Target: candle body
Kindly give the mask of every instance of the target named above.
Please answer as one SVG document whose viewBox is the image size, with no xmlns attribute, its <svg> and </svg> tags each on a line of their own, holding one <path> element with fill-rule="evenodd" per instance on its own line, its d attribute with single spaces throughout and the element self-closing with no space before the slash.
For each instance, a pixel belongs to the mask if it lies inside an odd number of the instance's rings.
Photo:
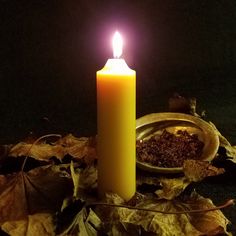
<svg viewBox="0 0 236 236">
<path fill-rule="evenodd" d="M 128 67 L 123 59 L 109 59 L 103 69 L 97 72 L 97 108 L 98 130 L 98 188 L 100 195 L 109 192 L 116 193 L 126 200 L 128 200 L 135 194 L 136 188 L 136 73 Z"/>
</svg>

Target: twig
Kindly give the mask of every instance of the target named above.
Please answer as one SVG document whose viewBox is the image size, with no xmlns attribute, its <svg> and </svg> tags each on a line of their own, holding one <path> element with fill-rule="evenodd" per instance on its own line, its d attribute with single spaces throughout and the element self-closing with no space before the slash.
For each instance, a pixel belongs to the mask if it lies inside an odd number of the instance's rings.
<svg viewBox="0 0 236 236">
<path fill-rule="evenodd" d="M 35 140 L 30 147 L 25 158 L 21 168 L 21 171 L 23 171 L 27 160 L 29 156 L 29 154 L 33 146 L 39 142 L 41 140 L 45 138 L 52 137 L 59 137 L 60 139 L 61 135 L 59 134 L 49 134 L 42 136 Z"/>
<path fill-rule="evenodd" d="M 115 204 L 99 202 L 96 202 L 88 204 L 87 206 L 107 206 L 114 207 L 131 209 L 136 210 L 153 212 L 165 214 L 190 214 L 206 212 L 218 210 L 222 209 L 235 204 L 234 201 L 235 201 L 234 199 L 230 199 L 223 204 L 219 206 L 213 207 L 211 207 L 207 209 L 198 209 L 194 210 L 178 211 L 174 212 L 170 211 L 164 211 L 152 209 L 143 208 L 131 206 L 119 204 Z"/>
</svg>

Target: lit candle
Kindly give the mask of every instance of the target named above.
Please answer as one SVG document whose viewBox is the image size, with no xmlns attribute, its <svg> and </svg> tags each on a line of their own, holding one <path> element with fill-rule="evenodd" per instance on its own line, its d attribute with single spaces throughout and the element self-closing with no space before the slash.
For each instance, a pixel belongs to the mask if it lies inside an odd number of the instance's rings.
<svg viewBox="0 0 236 236">
<path fill-rule="evenodd" d="M 122 39 L 119 33 L 116 32 L 113 39 L 113 47 L 114 59 L 108 59 L 108 60 L 103 69 L 97 72 L 97 107 L 98 129 L 98 188 L 100 196 L 107 192 L 111 192 L 116 193 L 126 200 L 128 200 L 135 194 L 136 188 L 136 105 L 136 73 L 128 67 L 124 59 L 120 59 L 122 52 Z"/>
</svg>

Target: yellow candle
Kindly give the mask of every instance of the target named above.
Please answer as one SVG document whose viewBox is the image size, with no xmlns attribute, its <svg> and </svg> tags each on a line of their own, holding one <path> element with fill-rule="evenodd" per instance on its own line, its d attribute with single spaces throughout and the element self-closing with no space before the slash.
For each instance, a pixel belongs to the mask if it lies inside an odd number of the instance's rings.
<svg viewBox="0 0 236 236">
<path fill-rule="evenodd" d="M 118 59 L 122 53 L 122 39 L 119 33 L 116 32 L 113 39 L 114 60 L 109 58 L 103 69 L 97 72 L 97 107 L 98 129 L 98 188 L 100 196 L 107 192 L 111 192 L 116 193 L 126 200 L 128 200 L 135 194 L 136 188 L 136 104 L 136 73 L 128 67 L 124 59 Z"/>
</svg>

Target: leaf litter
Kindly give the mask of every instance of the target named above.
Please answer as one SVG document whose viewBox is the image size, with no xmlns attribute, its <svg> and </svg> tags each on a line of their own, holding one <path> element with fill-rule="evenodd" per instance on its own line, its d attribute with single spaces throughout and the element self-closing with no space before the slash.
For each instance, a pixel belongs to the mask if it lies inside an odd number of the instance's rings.
<svg viewBox="0 0 236 236">
<path fill-rule="evenodd" d="M 85 162 L 88 163 L 94 162 L 92 161 L 97 158 L 96 155 L 96 147 L 95 149 L 96 142 L 96 138 L 94 137 L 87 138 L 87 137 L 76 138 L 71 134 L 66 135 L 66 136 L 59 139 L 55 142 L 51 143 L 47 143 L 44 141 L 38 142 L 32 146 L 32 140 L 29 142 L 20 142 L 12 147 L 8 155 L 14 157 L 22 157 L 29 156 L 37 160 L 46 161 L 50 161 L 52 157 L 56 157 L 60 162 L 67 154 L 74 158 L 78 160 L 84 158 Z"/>
<path fill-rule="evenodd" d="M 48 143 L 42 140 L 32 145 L 36 141 L 26 142 L 21 142 L 15 145 L 8 145 L 4 147 L 7 152 L 1 160 L 5 160 L 7 156 L 12 156 L 16 159 L 29 156 L 39 161 L 46 161 L 49 165 L 38 167 L 26 172 L 22 170 L 16 173 L 11 173 L 7 175 L 0 175 L 0 216 L 1 230 L 10 235 L 18 236 L 31 235 L 59 235 L 63 236 L 84 235 L 168 235 L 231 235 L 227 230 L 227 226 L 230 222 L 219 209 L 233 204 L 233 200 L 216 208 L 212 201 L 194 192 L 185 195 L 185 189 L 193 182 L 198 182 L 210 176 L 222 174 L 225 170 L 213 166 L 209 163 L 196 161 L 189 161 L 184 163 L 184 175 L 175 177 L 157 176 L 153 177 L 137 175 L 137 189 L 144 184 L 155 186 L 152 192 L 143 194 L 137 193 L 134 199 L 127 203 L 117 195 L 107 193 L 107 198 L 101 201 L 97 197 L 96 141 L 96 137 L 86 138 L 87 137 L 77 138 L 70 134 L 54 142 Z M 221 144 L 226 150 L 227 155 L 233 162 L 236 157 L 234 147 L 219 133 Z M 63 165 L 65 156 L 70 156 L 74 162 Z M 51 161 L 54 156 L 63 164 L 55 165 Z M 196 113 L 196 108 L 190 107 Z"/>
<path fill-rule="evenodd" d="M 107 231 L 111 233 L 114 230 L 119 231 L 121 236 L 123 232 L 132 234 L 132 232 L 135 228 L 135 233 L 140 232 L 138 235 L 142 235 L 142 232 L 154 233 L 156 235 L 216 235 L 220 234 L 231 235 L 226 231 L 226 227 L 229 222 L 222 212 L 218 210 L 205 212 L 191 213 L 191 210 L 196 210 L 194 209 L 203 210 L 208 209 L 214 206 L 211 200 L 205 198 L 194 192 L 191 195 L 182 199 L 175 199 L 174 201 L 164 200 L 158 200 L 153 197 L 145 197 L 145 199 L 137 203 L 136 207 L 151 210 L 161 211 L 159 213 L 150 211 L 127 209 L 129 208 L 117 208 L 106 206 L 107 210 L 103 207 L 99 206 L 96 213 L 100 216 L 106 227 Z M 109 195 L 107 201 L 110 202 L 125 204 L 123 200 L 118 196 L 113 194 L 114 195 Z M 131 232 L 125 227 L 120 227 L 128 224 L 133 226 Z M 181 211 L 186 213 L 183 214 L 176 214 Z M 166 214 L 165 212 L 171 212 L 170 214 Z"/>
</svg>

